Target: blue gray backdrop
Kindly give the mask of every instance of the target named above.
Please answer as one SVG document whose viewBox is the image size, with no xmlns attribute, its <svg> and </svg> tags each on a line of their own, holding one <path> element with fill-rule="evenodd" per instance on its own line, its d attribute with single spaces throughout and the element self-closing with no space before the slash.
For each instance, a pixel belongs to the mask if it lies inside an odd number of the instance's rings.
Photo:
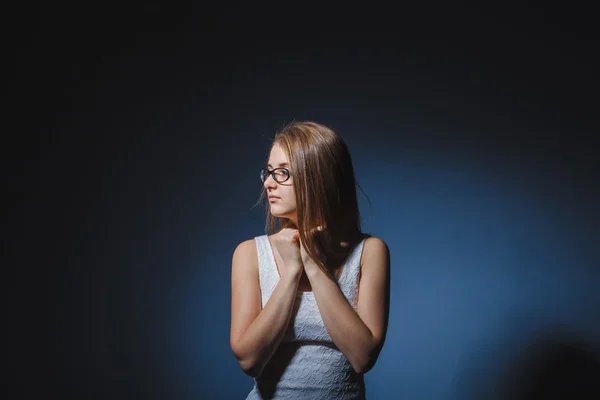
<svg viewBox="0 0 600 400">
<path fill-rule="evenodd" d="M 8 217 L 24 235 L 12 245 L 31 294 L 12 307 L 22 346 L 10 346 L 16 383 L 23 396 L 54 392 L 63 399 L 244 399 L 253 381 L 243 374 L 229 348 L 231 255 L 239 242 L 264 233 L 263 205 L 254 206 L 260 193 L 259 169 L 264 165 L 274 131 L 293 120 L 315 120 L 339 130 L 351 149 L 358 181 L 368 198 L 359 191 L 364 230 L 387 241 L 392 255 L 392 294 L 388 337 L 377 365 L 365 376 L 369 399 L 457 399 L 530 398 L 574 387 L 597 391 L 600 308 L 599 164 L 594 135 L 598 134 L 596 61 L 592 53 L 593 42 L 576 41 L 541 25 L 544 35 L 534 38 L 492 19 L 479 18 L 478 28 L 496 33 L 482 45 L 474 34 L 466 41 L 406 41 L 399 34 L 290 32 L 281 20 L 272 34 L 255 34 L 250 22 L 223 12 L 208 16 L 199 9 L 149 4 L 99 9 L 47 8 L 29 47 L 23 49 L 22 79 L 15 86 L 36 113 L 21 120 L 34 131 L 15 147 L 20 157 L 11 173 L 9 197 L 15 207 Z M 41 325 L 19 310 L 34 310 L 46 318 Z M 49 370 L 38 365 L 39 358 L 49 361 Z"/>
</svg>

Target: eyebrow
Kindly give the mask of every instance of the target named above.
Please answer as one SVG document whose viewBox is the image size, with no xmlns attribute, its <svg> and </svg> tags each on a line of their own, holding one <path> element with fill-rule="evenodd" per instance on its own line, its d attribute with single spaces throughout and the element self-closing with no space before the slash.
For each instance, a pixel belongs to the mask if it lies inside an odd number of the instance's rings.
<svg viewBox="0 0 600 400">
<path fill-rule="evenodd" d="M 277 166 L 281 167 L 284 166 L 288 166 L 290 165 L 286 162 L 282 163 L 281 163 Z M 267 164 L 267 167 L 272 167 L 272 165 L 271 164 Z"/>
</svg>

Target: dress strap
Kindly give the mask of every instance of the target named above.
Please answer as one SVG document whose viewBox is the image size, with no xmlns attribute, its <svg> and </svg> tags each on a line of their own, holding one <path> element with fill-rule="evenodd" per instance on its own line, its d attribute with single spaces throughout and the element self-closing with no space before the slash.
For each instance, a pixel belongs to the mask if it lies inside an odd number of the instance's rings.
<svg viewBox="0 0 600 400">
<path fill-rule="evenodd" d="M 342 275 L 339 281 L 340 288 L 352 306 L 356 308 L 358 297 L 358 289 L 360 277 L 362 252 L 363 252 L 364 245 L 366 238 L 365 238 L 356 245 L 349 255 L 342 270 Z"/>
<path fill-rule="evenodd" d="M 264 307 L 273 292 L 278 280 L 278 274 L 272 249 L 267 235 L 255 237 L 257 249 L 260 286 L 261 290 L 262 306 Z"/>
</svg>

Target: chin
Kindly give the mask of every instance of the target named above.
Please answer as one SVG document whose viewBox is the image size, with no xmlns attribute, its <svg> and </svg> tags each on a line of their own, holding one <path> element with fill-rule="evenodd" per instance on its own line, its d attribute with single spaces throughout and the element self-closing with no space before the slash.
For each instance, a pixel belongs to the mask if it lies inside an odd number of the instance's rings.
<svg viewBox="0 0 600 400">
<path fill-rule="evenodd" d="M 278 210 L 277 207 L 271 207 L 270 211 L 273 216 L 279 218 L 290 218 L 292 215 L 290 211 L 288 210 Z"/>
<path fill-rule="evenodd" d="M 283 218 L 289 218 L 288 214 L 284 212 L 278 212 L 271 209 L 271 213 L 274 217 Z"/>
</svg>

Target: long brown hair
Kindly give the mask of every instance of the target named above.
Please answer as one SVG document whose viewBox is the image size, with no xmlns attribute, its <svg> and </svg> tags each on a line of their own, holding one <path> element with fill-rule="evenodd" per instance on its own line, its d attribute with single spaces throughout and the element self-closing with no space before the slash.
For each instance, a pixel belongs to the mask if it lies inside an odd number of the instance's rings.
<svg viewBox="0 0 600 400">
<path fill-rule="evenodd" d="M 341 136 L 327 126 L 310 121 L 302 121 L 289 123 L 274 136 L 271 147 L 277 144 L 283 149 L 289 161 L 296 199 L 299 236 L 309 256 L 314 259 L 323 271 L 332 276 L 332 269 L 339 266 L 363 237 L 356 188 L 356 181 L 349 149 Z M 267 215 L 266 228 L 267 234 L 272 234 L 283 228 L 292 227 L 292 222 L 287 218 L 273 217 L 267 203 L 266 210 Z M 264 186 L 260 199 L 266 197 Z"/>
</svg>

